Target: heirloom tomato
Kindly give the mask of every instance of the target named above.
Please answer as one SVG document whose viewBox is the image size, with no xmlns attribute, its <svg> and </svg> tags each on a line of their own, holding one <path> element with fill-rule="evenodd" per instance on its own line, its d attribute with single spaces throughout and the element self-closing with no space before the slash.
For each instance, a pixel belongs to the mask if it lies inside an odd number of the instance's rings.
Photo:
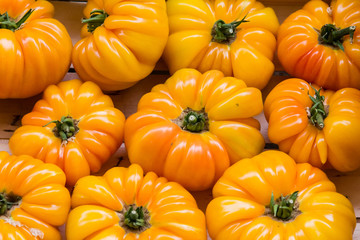
<svg viewBox="0 0 360 240">
<path fill-rule="evenodd" d="M 39 160 L 26 155 L 16 156 L 11 156 L 5 152 L 0 152 L 0 239 L 5 240 L 15 239 L 34 240 L 60 240 L 61 236 L 57 226 L 63 225 L 67 219 L 68 213 L 70 209 L 70 192 L 64 187 L 66 179 L 64 172 L 58 167 L 52 164 L 46 164 Z"/>
<path fill-rule="evenodd" d="M 303 8 L 290 15 L 282 24 L 279 29 L 278 36 L 278 57 L 285 70 L 290 74 L 328 89 L 336 90 L 347 87 L 360 88 L 360 0 L 333 0 L 330 6 L 324 2 L 319 0 L 308 1 Z"/>
<path fill-rule="evenodd" d="M 222 71 L 227 76 L 233 76 L 243 80 L 249 86 L 261 89 L 265 87 L 272 75 L 274 70 L 274 65 L 272 61 L 276 46 L 276 42 L 275 35 L 279 26 L 278 20 L 272 8 L 265 7 L 260 2 L 252 0 L 167 0 L 167 9 L 169 20 L 170 32 L 168 41 L 163 55 L 171 74 L 182 68 L 193 68 L 198 69 L 201 73 L 213 69 Z"/>
<path fill-rule="evenodd" d="M 47 1 L 43 0 L 0 0 L 0 77 L 0 98 L 26 98 L 38 94 L 44 90 L 48 85 L 55 84 L 62 80 L 64 76 L 67 72 L 70 64 L 72 45 L 71 39 L 64 26 L 58 21 L 52 18 L 54 11 L 53 5 Z"/>
<path fill-rule="evenodd" d="M 327 177 L 325 173 L 307 163 L 296 164 L 293 159 L 283 152 L 273 150 L 264 152 L 250 159 L 243 159 L 226 170 L 224 174 L 215 185 L 213 189 L 213 199 L 209 204 L 206 210 L 206 215 L 208 231 L 213 240 L 258 240 L 262 239 L 307 240 L 351 240 L 356 224 L 356 219 L 352 205 L 346 197 L 336 192 L 335 186 Z"/>
<path fill-rule="evenodd" d="M 298 162 L 308 162 L 316 167 L 329 166 L 341 171 L 351 171 L 357 169 L 360 165 L 360 150 L 358 140 L 360 137 L 360 90 L 353 88 L 346 88 L 336 91 L 319 89 L 316 85 L 310 85 L 306 81 L 294 78 L 286 80 L 277 85 L 269 94 L 266 99 L 264 106 L 264 112 L 268 122 L 268 135 L 270 140 L 279 145 L 280 150 L 286 152 Z"/>
<path fill-rule="evenodd" d="M 22 126 L 17 129 L 10 139 L 9 144 L 10 150 L 15 154 L 26 154 L 32 156 L 49 163 L 54 163 L 63 169 L 67 178 L 67 184 L 72 186 L 81 177 L 88 175 L 92 172 L 97 172 L 101 167 L 118 148 L 121 144 L 123 139 L 123 129 L 125 118 L 122 112 L 114 107 L 110 97 L 102 93 L 100 89 L 95 83 L 89 82 L 83 83 L 79 80 L 72 80 L 62 82 L 57 85 L 51 85 L 44 92 L 43 98 L 36 103 L 32 111 L 24 116 L 22 120 Z"/>
<path fill-rule="evenodd" d="M 118 0 L 88 0 L 84 13 L 87 19 L 83 20 L 87 25 L 88 34 L 84 34 L 84 29 L 82 32 L 83 38 L 74 47 L 72 58 L 73 64 L 76 71 L 82 80 L 91 81 L 95 82 L 105 91 L 126 89 L 150 74 L 154 68 L 162 53 L 168 37 L 168 19 L 166 13 L 166 4 L 164 0 L 132 0 L 128 1 Z"/>
<path fill-rule="evenodd" d="M 153 172 L 149 172 L 144 176 L 143 171 L 139 165 L 133 164 L 129 168 L 115 167 L 109 170 L 102 176 L 87 176 L 80 179 L 75 186 L 72 197 L 72 208 L 66 226 L 66 235 L 68 240 L 80 240 L 84 239 L 91 240 L 112 239 L 123 240 L 147 239 L 206 240 L 206 228 L 205 217 L 202 211 L 198 208 L 195 200 L 190 193 L 177 183 L 173 182 L 168 182 L 165 178 L 159 177 Z"/>
<path fill-rule="evenodd" d="M 264 147 L 264 140 L 259 130 L 260 124 L 252 117 L 262 112 L 263 106 L 261 92 L 257 88 L 247 87 L 243 81 L 232 77 L 225 77 L 222 72 L 215 70 L 208 71 L 203 74 L 193 69 L 183 69 L 178 71 L 163 84 L 156 85 L 150 93 L 145 94 L 138 103 L 138 111 L 127 119 L 125 125 L 125 142 L 130 162 L 140 164 L 146 172 L 151 171 L 172 181 L 178 182 L 188 189 L 194 191 L 204 190 L 210 188 L 230 164 L 246 157 L 251 157 L 262 151 Z"/>
</svg>

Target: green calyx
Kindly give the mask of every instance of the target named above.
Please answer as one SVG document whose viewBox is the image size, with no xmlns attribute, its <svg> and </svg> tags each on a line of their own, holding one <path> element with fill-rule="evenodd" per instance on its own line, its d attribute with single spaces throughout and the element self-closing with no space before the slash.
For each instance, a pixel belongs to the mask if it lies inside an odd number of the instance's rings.
<svg viewBox="0 0 360 240">
<path fill-rule="evenodd" d="M 212 41 L 215 42 L 226 44 L 230 44 L 235 40 L 237 31 L 237 28 L 241 23 L 246 22 L 250 22 L 246 20 L 245 21 L 246 15 L 242 20 L 238 21 L 234 21 L 230 23 L 226 23 L 222 20 L 217 20 L 213 26 L 211 33 L 212 37 Z"/>
<path fill-rule="evenodd" d="M 185 116 L 182 124 L 182 128 L 189 131 L 194 132 L 200 132 L 205 129 L 205 127 L 207 124 L 207 122 L 205 114 L 190 110 Z"/>
<path fill-rule="evenodd" d="M 288 221 L 294 218 L 294 213 L 299 212 L 296 205 L 296 200 L 298 196 L 298 191 L 297 191 L 292 194 L 284 197 L 285 196 L 279 196 L 281 197 L 275 200 L 274 197 L 273 193 L 272 193 L 269 207 L 271 212 L 271 214 L 274 218 L 279 219 L 284 221 Z"/>
<path fill-rule="evenodd" d="M 145 226 L 146 222 L 145 221 L 145 217 L 144 213 L 143 208 L 142 206 L 138 207 L 129 206 L 131 207 L 125 212 L 124 219 L 124 224 L 130 228 L 133 229 L 138 229 Z"/>
<path fill-rule="evenodd" d="M 55 123 L 56 125 L 53 129 L 54 134 L 55 136 L 60 138 L 62 141 L 66 141 L 70 138 L 74 136 L 79 130 L 78 126 L 77 125 L 78 121 L 69 116 L 63 116 L 59 122 L 59 120 L 55 120 L 50 122 L 43 126 L 44 127 L 52 123 Z"/>
<path fill-rule="evenodd" d="M 16 22 L 14 19 L 10 18 L 10 17 L 6 11 L 5 13 L 0 15 L 0 29 L 8 29 L 14 32 L 15 31 L 19 29 L 22 25 L 27 20 L 34 10 L 33 9 L 29 9 L 22 17 L 19 21 Z"/>
<path fill-rule="evenodd" d="M 108 15 L 104 10 L 93 10 L 90 14 L 90 18 L 86 19 L 82 19 L 82 23 L 86 23 L 87 25 L 88 32 L 90 32 L 92 33 L 95 29 L 103 24 Z"/>
<path fill-rule="evenodd" d="M 343 42 L 343 37 L 347 35 L 351 36 L 350 37 L 350 43 L 354 42 L 353 41 L 353 37 L 356 27 L 357 26 L 352 26 L 342 29 L 336 27 L 335 25 L 331 24 L 325 24 L 321 29 L 320 31 L 316 30 L 319 32 L 319 43 L 322 44 L 329 45 L 333 47 L 338 48 L 344 51 Z"/>
<path fill-rule="evenodd" d="M 318 90 L 317 90 L 312 86 L 310 86 L 314 89 L 315 93 L 314 97 L 309 95 L 310 98 L 313 103 L 312 106 L 309 111 L 308 116 L 311 123 L 315 126 L 320 129 L 323 129 L 324 127 L 324 119 L 326 118 L 327 114 L 324 103 L 325 97 L 321 95 L 320 94 L 321 88 Z"/>
<path fill-rule="evenodd" d="M 21 202 L 21 197 L 11 193 L 10 194 L 6 194 L 5 192 L 1 193 L 0 194 L 0 216 L 6 215 L 11 208 L 15 206 L 19 205 L 20 200 Z"/>
</svg>

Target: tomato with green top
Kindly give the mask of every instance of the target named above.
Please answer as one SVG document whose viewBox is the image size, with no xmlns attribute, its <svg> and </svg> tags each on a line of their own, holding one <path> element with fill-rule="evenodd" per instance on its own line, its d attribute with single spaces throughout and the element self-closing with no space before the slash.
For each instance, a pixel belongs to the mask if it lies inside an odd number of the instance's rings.
<svg viewBox="0 0 360 240">
<path fill-rule="evenodd" d="M 346 197 L 336 192 L 335 186 L 320 169 L 313 167 L 307 163 L 296 164 L 294 160 L 283 152 L 270 150 L 251 158 L 241 160 L 226 170 L 224 174 L 215 185 L 213 189 L 213 199 L 207 207 L 206 212 L 207 226 L 210 237 L 214 240 L 239 240 L 279 239 L 306 240 L 312 239 L 325 240 L 353 240 L 353 234 L 356 224 L 356 219 L 352 205 Z"/>
<path fill-rule="evenodd" d="M 343 172 L 352 171 L 360 167 L 360 151 L 358 140 L 360 137 L 360 90 L 353 88 L 346 88 L 336 91 L 328 90 L 324 90 L 315 85 L 311 85 L 303 80 L 296 78 L 284 80 L 271 90 L 264 103 L 264 110 L 265 116 L 268 121 L 268 134 L 270 141 L 279 145 L 280 150 L 286 152 L 298 162 L 307 162 L 318 167 L 331 167 Z"/>
<path fill-rule="evenodd" d="M 277 51 L 278 57 L 285 70 L 291 75 L 323 87 L 326 89 L 337 90 L 342 88 L 349 87 L 360 89 L 360 1 L 356 0 L 332 0 L 330 6 L 326 3 L 320 0 L 312 0 L 305 4 L 303 8 L 290 15 L 280 26 L 277 39 L 278 46 Z"/>
<path fill-rule="evenodd" d="M 220 70 L 227 76 L 231 76 L 243 80 L 249 87 L 264 88 L 270 79 L 274 71 L 273 58 L 276 46 L 276 35 L 279 25 L 277 17 L 273 9 L 265 6 L 260 2 L 255 0 L 196 0 L 167 0 L 167 11 L 169 19 L 170 34 L 163 56 L 171 74 L 182 68 L 194 68 L 203 73 L 209 70 Z"/>
<path fill-rule="evenodd" d="M 247 87 L 244 81 L 231 77 L 225 77 L 222 72 L 215 70 L 209 71 L 202 74 L 198 71 L 193 69 L 183 69 L 178 71 L 162 84 L 154 86 L 150 93 L 145 94 L 138 103 L 138 111 L 129 117 L 125 122 L 124 139 L 130 162 L 140 164 L 146 172 L 152 171 L 172 181 L 176 181 L 189 190 L 196 191 L 204 190 L 212 187 L 215 182 L 230 165 L 243 158 L 254 156 L 263 150 L 265 142 L 259 130 L 261 125 L 254 117 L 262 112 L 263 107 L 262 96 L 259 88 Z"/>
</svg>

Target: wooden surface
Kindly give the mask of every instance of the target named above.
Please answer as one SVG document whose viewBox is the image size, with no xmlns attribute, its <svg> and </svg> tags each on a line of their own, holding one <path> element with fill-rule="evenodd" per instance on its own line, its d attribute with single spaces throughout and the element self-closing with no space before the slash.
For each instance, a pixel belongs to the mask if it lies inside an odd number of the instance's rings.
<svg viewBox="0 0 360 240">
<path fill-rule="evenodd" d="M 136 107 L 139 100 L 142 95 L 150 91 L 154 85 L 164 82 L 169 76 L 164 63 L 161 60 L 152 74 L 129 89 L 112 93 L 108 93 L 114 101 L 115 107 L 119 108 L 127 117 L 136 112 Z M 2 150 L 10 152 L 8 146 L 8 140 L 15 129 L 20 126 L 21 117 L 26 113 L 30 112 L 35 102 L 42 96 L 40 95 L 28 99 L 16 100 L 0 100 L 0 151 Z M 338 191 L 348 197 L 354 207 L 358 222 L 353 239 L 360 240 L 360 170 L 348 173 L 341 173 L 331 170 L 326 172 L 331 180 L 335 183 Z M 72 38 L 74 45 L 80 38 L 79 34 L 81 26 L 82 10 L 85 5 L 85 1 L 52 1 L 56 9 L 55 17 L 61 21 L 67 28 Z M 273 7 L 281 23 L 290 13 L 301 8 L 301 6 L 308 0 L 263 0 L 262 2 L 267 6 Z M 98 174 L 100 175 L 113 166 L 129 166 L 125 147 L 123 144 L 113 157 L 109 160 Z M 284 74 L 283 69 L 276 58 L 275 61 L 276 71 L 268 85 L 263 91 L 264 98 L 272 87 L 282 80 L 287 78 Z M 208 203 L 212 198 L 211 191 L 195 192 L 193 194 L 197 201 L 200 209 L 205 210 Z M 260 122 L 262 127 L 261 131 L 268 143 L 267 133 L 267 122 L 261 113 L 257 118 Z M 64 77 L 64 81 L 78 77 L 74 70 L 70 69 L 68 74 Z M 60 231 L 64 232 L 64 227 L 62 226 Z"/>
</svg>

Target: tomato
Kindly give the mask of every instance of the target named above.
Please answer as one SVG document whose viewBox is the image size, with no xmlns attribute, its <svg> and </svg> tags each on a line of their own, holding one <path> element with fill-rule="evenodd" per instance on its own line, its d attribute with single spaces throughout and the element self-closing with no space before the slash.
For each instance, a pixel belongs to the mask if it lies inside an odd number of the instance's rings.
<svg viewBox="0 0 360 240">
<path fill-rule="evenodd" d="M 258 89 L 249 87 L 242 81 L 232 77 L 224 77 L 224 74 L 216 70 L 208 71 L 203 74 L 193 69 L 183 69 L 178 71 L 163 84 L 156 85 L 150 93 L 145 94 L 138 103 L 138 111 L 127 119 L 125 125 L 125 134 L 124 138 L 130 162 L 140 164 L 146 172 L 151 171 L 172 181 L 178 182 L 187 189 L 194 191 L 204 190 L 211 187 L 229 165 L 243 158 L 254 156 L 264 149 L 264 140 L 259 130 L 260 124 L 252 117 L 262 112 L 263 106 L 261 93 Z"/>
<path fill-rule="evenodd" d="M 69 68 L 71 55 L 72 45 L 71 39 L 65 27 L 58 21 L 52 18 L 54 11 L 53 5 L 47 1 L 43 0 L 2 0 L 0 3 L 0 73 L 1 77 L 0 86 L 0 99 L 11 98 L 26 98 L 38 94 L 44 90 L 48 85 L 55 84 L 62 80 Z"/>
<path fill-rule="evenodd" d="M 183 68 L 194 68 L 202 72 L 214 69 L 222 71 L 227 76 L 233 76 L 243 80 L 249 86 L 261 89 L 265 87 L 272 75 L 274 70 L 273 58 L 276 46 L 276 42 L 275 35 L 279 26 L 278 20 L 272 8 L 264 7 L 261 3 L 254 0 L 214 0 L 216 1 L 202 0 L 197 1 L 189 0 L 167 0 L 167 9 L 169 20 L 170 31 L 169 38 L 164 53 L 164 59 L 171 73 Z"/>
<path fill-rule="evenodd" d="M 11 152 L 18 155 L 25 154 L 32 156 L 49 163 L 53 163 L 64 169 L 67 179 L 67 185 L 73 186 L 80 177 L 88 175 L 93 172 L 97 172 L 101 167 L 118 148 L 121 144 L 123 139 L 123 129 L 125 118 L 122 112 L 114 107 L 113 103 L 110 97 L 102 93 L 100 89 L 95 83 L 89 82 L 83 83 L 79 80 L 71 80 L 62 82 L 57 85 L 52 85 L 47 88 L 44 93 L 43 98 L 36 103 L 32 111 L 24 116 L 22 120 L 22 126 L 17 129 L 11 137 L 9 141 L 9 145 Z"/>
<path fill-rule="evenodd" d="M 126 1 L 118 0 L 89 0 L 84 10 L 86 26 L 89 32 L 74 46 L 72 57 L 73 64 L 76 71 L 82 80 L 91 81 L 95 82 L 104 90 L 119 90 L 127 88 L 133 85 L 150 74 L 154 68 L 162 53 L 168 37 L 168 19 L 166 13 L 166 4 L 164 0 L 137 1 L 135 0 Z"/>
<path fill-rule="evenodd" d="M 325 173 L 307 163 L 296 164 L 294 160 L 285 153 L 273 150 L 264 152 L 253 158 L 241 160 L 226 170 L 224 174 L 215 185 L 213 189 L 213 199 L 209 204 L 206 210 L 207 227 L 210 237 L 215 240 L 237 240 L 284 239 L 303 240 L 307 239 L 330 240 L 351 240 L 356 224 L 356 219 L 352 205 L 346 197 L 336 192 L 335 185 L 327 178 Z"/>
<path fill-rule="evenodd" d="M 290 15 L 282 24 L 279 29 L 278 36 L 278 57 L 281 63 L 287 72 L 293 76 L 300 78 L 328 89 L 336 90 L 347 87 L 360 88 L 360 1 L 348 0 L 333 0 L 330 6 L 323 1 L 316 0 L 307 2 L 303 8 Z"/>
<path fill-rule="evenodd" d="M 265 101 L 264 108 L 264 112 L 268 122 L 268 134 L 270 141 L 279 144 L 280 150 L 286 152 L 298 162 L 308 162 L 317 167 L 323 167 L 331 166 L 340 171 L 351 171 L 360 167 L 360 148 L 357 140 L 360 138 L 360 90 L 352 88 L 345 88 L 335 92 L 330 90 L 321 90 L 315 85 L 310 86 L 308 83 L 300 79 L 289 79 L 280 83 L 270 92 Z"/>
<path fill-rule="evenodd" d="M 0 152 L 0 239 L 8 240 L 12 239 L 41 240 L 39 239 L 50 240 L 61 240 L 61 235 L 57 228 L 65 223 L 70 209 L 70 193 L 64 186 L 66 178 L 62 170 L 53 164 L 46 164 L 39 160 L 26 155 L 18 156 L 10 155 L 5 152 Z"/>
<path fill-rule="evenodd" d="M 72 208 L 66 226 L 66 236 L 68 240 L 123 239 L 129 240 L 142 239 L 181 239 L 206 240 L 206 234 L 205 217 L 202 211 L 197 208 L 196 202 L 192 195 L 181 186 L 174 182 L 168 182 L 165 178 L 159 177 L 151 171 L 144 176 L 143 171 L 139 165 L 133 164 L 129 168 L 117 167 L 110 169 L 102 176 L 87 176 L 80 179 L 75 186 L 72 197 Z"/>
</svg>

